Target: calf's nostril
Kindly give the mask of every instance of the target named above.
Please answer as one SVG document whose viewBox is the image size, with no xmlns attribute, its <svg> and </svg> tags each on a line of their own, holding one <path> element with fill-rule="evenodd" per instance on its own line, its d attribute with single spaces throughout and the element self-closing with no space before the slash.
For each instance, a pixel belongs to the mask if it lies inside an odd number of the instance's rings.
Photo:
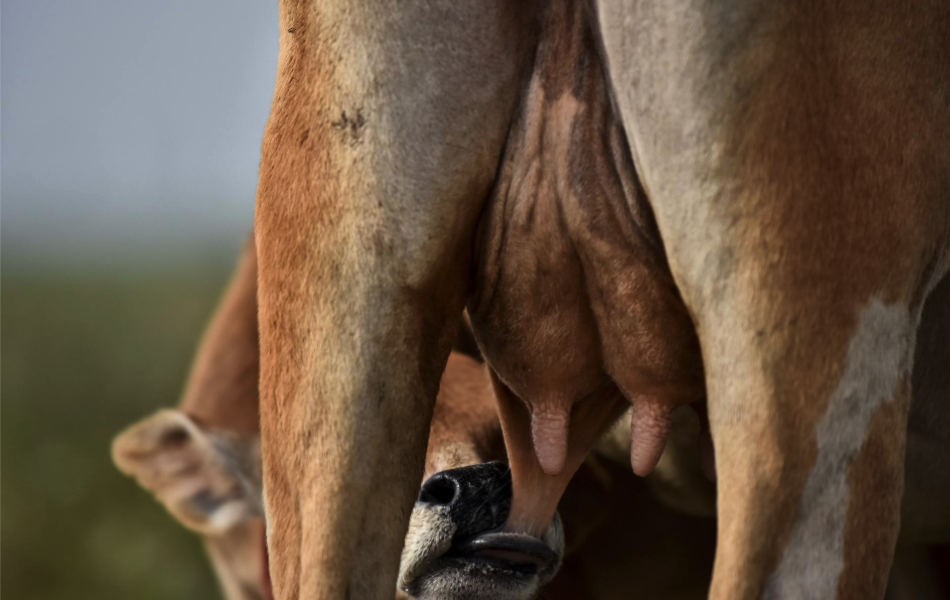
<svg viewBox="0 0 950 600">
<path fill-rule="evenodd" d="M 510 472 L 506 463 L 496 462 L 489 462 L 460 467 L 436 473 L 423 483 L 418 499 L 419 506 L 435 507 L 446 510 L 450 519 L 456 526 L 456 536 L 469 536 L 502 526 L 507 518 L 511 502 L 511 483 Z"/>
<path fill-rule="evenodd" d="M 450 506 L 457 498 L 459 491 L 459 487 L 457 482 L 440 474 L 436 474 L 428 479 L 422 486 L 418 500 L 419 503 L 437 505 Z"/>
</svg>

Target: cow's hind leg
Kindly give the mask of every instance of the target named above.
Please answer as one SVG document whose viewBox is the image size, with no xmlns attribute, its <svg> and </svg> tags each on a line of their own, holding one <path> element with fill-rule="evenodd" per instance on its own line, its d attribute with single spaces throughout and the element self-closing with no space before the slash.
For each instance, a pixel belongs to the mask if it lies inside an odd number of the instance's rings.
<svg viewBox="0 0 950 600">
<path fill-rule="evenodd" d="M 459 2 L 455 3 L 281 0 L 281 45 L 276 94 L 263 145 L 256 227 L 260 265 L 261 414 L 265 491 L 272 578 L 277 598 L 391 599 L 410 510 L 421 480 L 428 423 L 441 375 L 465 299 L 472 241 L 482 202 L 490 190 L 516 101 L 534 30 L 526 3 Z"/>
<path fill-rule="evenodd" d="M 847 3 L 674 0 L 660 4 L 629 0 L 597 1 L 614 90 L 640 176 L 654 209 L 673 275 L 697 326 L 704 363 L 718 478 L 719 539 L 710 598 L 881 599 L 898 530 L 914 335 L 923 299 L 946 267 L 950 218 L 950 170 L 947 60 L 950 36 L 950 6 L 937 2 L 901 3 L 871 0 L 859 10 Z"/>
<path fill-rule="evenodd" d="M 720 530 L 716 569 L 711 598 L 876 598 L 883 592 L 898 531 L 903 482 L 904 454 L 916 317 L 906 304 L 875 298 L 856 308 L 854 319 L 828 324 L 827 336 L 809 327 L 797 329 L 793 314 L 780 322 L 722 315 L 732 328 L 708 331 L 710 413 L 718 469 Z"/>
</svg>

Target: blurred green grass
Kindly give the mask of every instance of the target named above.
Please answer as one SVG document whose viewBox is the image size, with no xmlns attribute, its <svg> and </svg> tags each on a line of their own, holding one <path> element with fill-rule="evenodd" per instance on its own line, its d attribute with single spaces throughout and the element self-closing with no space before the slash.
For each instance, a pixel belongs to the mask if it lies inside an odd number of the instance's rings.
<svg viewBox="0 0 950 600">
<path fill-rule="evenodd" d="M 197 342 L 230 273 L 223 264 L 149 272 L 92 274 L 12 272 L 5 262 L 0 293 L 2 329 L 0 335 L 2 414 L 0 433 L 2 504 L 2 577 L 0 593 L 4 598 L 37 600 L 86 599 L 208 599 L 221 597 L 198 539 L 174 523 L 161 506 L 113 467 L 109 455 L 111 439 L 119 430 L 158 408 L 176 404 Z"/>
</svg>

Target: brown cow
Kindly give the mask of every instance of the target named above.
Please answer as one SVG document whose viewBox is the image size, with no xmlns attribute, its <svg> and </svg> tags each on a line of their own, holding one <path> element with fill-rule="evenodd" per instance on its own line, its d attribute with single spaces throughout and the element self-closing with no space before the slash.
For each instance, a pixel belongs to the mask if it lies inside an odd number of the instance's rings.
<svg viewBox="0 0 950 600">
<path fill-rule="evenodd" d="M 632 402 L 632 464 L 637 473 L 648 473 L 663 449 L 673 407 L 705 401 L 715 448 L 719 526 L 711 598 L 881 598 L 898 534 L 906 448 L 927 436 L 908 426 L 913 356 L 923 306 L 950 264 L 950 9 L 946 0 L 790 2 L 687 0 L 382 2 L 375 0 L 281 0 L 281 52 L 274 102 L 263 145 L 256 228 L 260 261 L 262 448 L 273 578 L 279 599 L 389 598 L 418 482 L 433 403 L 462 309 L 468 301 L 476 336 L 494 373 L 515 488 L 509 530 L 543 537 L 567 482 L 611 420 Z M 950 478 L 946 428 L 930 439 L 931 489 L 912 489 L 918 464 L 908 466 L 906 503 L 932 501 Z M 947 511 L 939 510 L 921 516 L 945 527 Z M 932 404 L 942 424 L 950 402 Z"/>
<path fill-rule="evenodd" d="M 556 551 L 550 563 L 525 563 L 501 549 L 464 549 L 468 533 L 503 524 L 510 501 L 510 480 L 505 460 L 500 424 L 484 367 L 468 356 L 452 352 L 434 409 L 422 489 L 413 514 L 402 562 L 399 587 L 417 598 L 444 598 L 440 590 L 448 587 L 450 597 L 491 598 L 528 599 L 555 574 L 564 554 L 563 566 L 544 596 L 553 600 L 626 598 L 626 577 L 635 576 L 641 598 L 697 600 L 705 596 L 711 570 L 715 531 L 712 519 L 712 489 L 696 469 L 682 469 L 695 450 L 688 436 L 675 443 L 655 476 L 643 483 L 621 466 L 626 452 L 623 439 L 609 435 L 569 487 L 560 507 L 568 545 L 550 539 Z M 257 414 L 258 340 L 256 322 L 256 256 L 251 242 L 201 345 L 179 409 L 162 410 L 127 429 L 115 439 L 113 453 L 115 464 L 158 498 L 181 524 L 202 536 L 227 600 L 260 600 L 271 597 L 266 561 Z M 463 327 L 456 346 L 477 353 Z M 563 539 L 560 528 L 551 534 Z"/>
</svg>

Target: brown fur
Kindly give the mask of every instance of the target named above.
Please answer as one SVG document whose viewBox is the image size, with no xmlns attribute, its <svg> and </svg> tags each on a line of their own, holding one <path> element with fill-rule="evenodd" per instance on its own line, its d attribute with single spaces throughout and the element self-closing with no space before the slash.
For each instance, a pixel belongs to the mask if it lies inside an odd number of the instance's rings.
<svg viewBox="0 0 950 600">
<path fill-rule="evenodd" d="M 292 0 L 281 3 L 281 46 L 275 102 L 264 137 L 256 220 L 260 266 L 261 414 L 265 483 L 273 580 L 278 597 L 388 599 L 397 574 L 397 560 L 422 472 L 425 438 L 436 393 L 465 298 L 472 236 L 481 201 L 489 191 L 508 123 L 506 106 L 513 105 L 519 74 L 532 38 L 523 28 L 528 7 L 500 2 L 494 10 L 481 3 L 392 7 L 346 2 L 316 3 Z M 451 127 L 466 144 L 433 152 L 428 141 Z M 350 41 L 364 35 L 381 43 L 356 47 Z M 415 39 L 413 47 L 397 47 L 400 39 Z"/>
<path fill-rule="evenodd" d="M 541 532 L 572 472 L 622 405 L 617 391 L 634 404 L 632 460 L 639 473 L 649 471 L 665 438 L 672 408 L 707 396 L 719 481 L 719 534 L 712 598 L 753 598 L 810 577 L 830 581 L 820 560 L 778 574 L 801 520 L 815 515 L 801 502 L 823 454 L 817 433 L 846 374 L 870 386 L 884 370 L 907 372 L 921 306 L 950 263 L 950 76 L 950 8 L 942 2 L 798 3 L 621 0 L 595 8 L 559 2 L 376 6 L 373 2 L 317 2 L 282 2 L 282 45 L 277 94 L 264 145 L 257 214 L 261 272 L 263 444 L 275 582 L 279 598 L 387 598 L 420 466 L 425 426 L 460 307 L 470 290 L 473 325 L 495 377 L 516 488 L 511 527 Z M 847 456 L 828 477 L 847 482 L 849 531 L 838 596 L 884 594 L 879 574 L 891 561 L 900 486 L 874 490 L 870 482 L 903 480 L 903 460 L 876 461 L 873 456 L 902 456 L 908 401 L 906 385 L 882 400 L 858 457 Z M 863 311 L 876 303 L 908 312 L 906 322 L 867 335 L 899 340 L 907 355 L 879 369 L 850 342 L 864 334 Z M 820 535 L 808 543 L 831 553 L 834 540 Z M 858 572 L 854 546 L 870 547 Z M 319 150 L 299 145 L 305 130 Z"/>
<path fill-rule="evenodd" d="M 214 423 L 217 427 L 243 433 L 259 432 L 258 399 L 259 359 L 256 292 L 257 288 L 257 254 L 252 236 L 247 243 L 229 287 L 204 335 L 180 403 L 181 410 L 201 423 Z"/>
<path fill-rule="evenodd" d="M 903 481 L 894 477 L 902 471 L 904 436 L 901 432 L 906 431 L 906 406 L 895 404 L 883 408 L 875 415 L 868 439 L 851 469 L 848 483 L 852 490 L 876 490 L 875 496 L 863 493 L 852 500 L 847 516 L 845 535 L 846 548 L 845 567 L 840 579 L 838 593 L 841 598 L 870 598 L 886 587 L 891 561 L 882 564 L 879 557 L 892 555 L 899 530 L 900 501 L 903 490 Z M 909 380 L 903 383 L 906 402 L 910 400 Z"/>
<path fill-rule="evenodd" d="M 610 57 L 617 62 L 629 53 L 654 55 L 658 63 L 634 62 L 621 76 L 641 83 L 620 91 L 618 101 L 637 154 L 645 157 L 640 173 L 648 185 L 676 280 L 696 320 L 703 351 L 720 486 L 720 535 L 712 598 L 757 598 L 781 556 L 799 506 L 801 494 L 819 452 L 813 433 L 841 376 L 859 310 L 874 297 L 919 311 L 921 299 L 945 266 L 949 226 L 948 147 L 947 74 L 948 13 L 936 3 L 878 3 L 858 9 L 845 2 L 818 4 L 750 5 L 733 13 L 685 1 L 666 16 L 632 9 L 629 19 L 659 25 L 646 39 L 626 30 L 626 39 L 639 39 Z M 849 520 L 859 524 L 848 537 L 847 548 L 868 547 L 859 565 L 846 566 L 839 598 L 880 597 L 884 572 L 892 557 L 900 485 L 881 489 L 866 486 L 874 480 L 901 481 L 903 460 L 875 461 L 876 477 L 851 477 Z M 905 412 L 891 410 L 870 432 L 868 444 L 884 455 L 902 457 Z M 669 93 L 647 103 L 633 97 L 662 77 Z M 703 31 L 703 35 L 685 36 L 679 48 L 658 45 L 688 31 Z M 686 105 L 690 121 L 675 121 L 672 112 Z M 893 401 L 907 410 L 906 390 Z M 701 132 L 686 140 L 681 131 Z"/>
</svg>

